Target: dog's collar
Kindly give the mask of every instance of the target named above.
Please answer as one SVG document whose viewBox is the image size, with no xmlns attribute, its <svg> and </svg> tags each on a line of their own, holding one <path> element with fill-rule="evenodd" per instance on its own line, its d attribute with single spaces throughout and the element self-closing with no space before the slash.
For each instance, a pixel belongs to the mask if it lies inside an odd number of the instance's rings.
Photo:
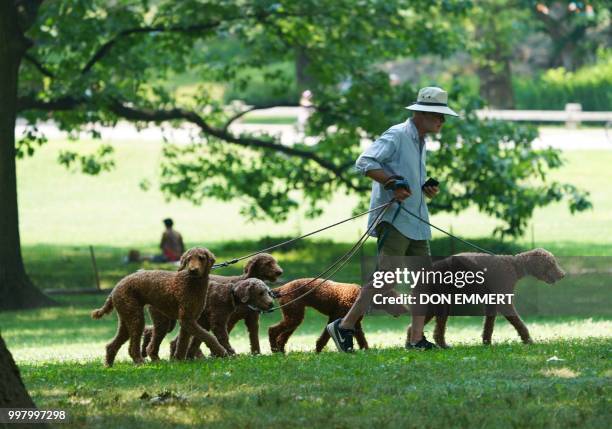
<svg viewBox="0 0 612 429">
<path fill-rule="evenodd" d="M 233 287 L 231 290 L 232 300 L 234 307 L 235 308 L 241 305 L 245 305 L 246 306 L 251 310 L 259 313 L 263 313 L 268 312 L 268 310 L 264 310 L 257 307 L 251 304 L 246 304 L 241 302 L 241 301 L 236 294 L 235 290 Z"/>
</svg>

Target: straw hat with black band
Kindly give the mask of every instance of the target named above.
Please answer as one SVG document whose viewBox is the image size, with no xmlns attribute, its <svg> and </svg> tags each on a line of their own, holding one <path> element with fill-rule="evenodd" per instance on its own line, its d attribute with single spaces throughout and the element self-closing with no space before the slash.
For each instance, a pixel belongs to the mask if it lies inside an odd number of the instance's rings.
<svg viewBox="0 0 612 429">
<path fill-rule="evenodd" d="M 426 112 L 434 112 L 458 117 L 458 114 L 448 107 L 448 93 L 439 87 L 424 87 L 419 90 L 416 103 L 406 107 L 407 110 Z"/>
</svg>

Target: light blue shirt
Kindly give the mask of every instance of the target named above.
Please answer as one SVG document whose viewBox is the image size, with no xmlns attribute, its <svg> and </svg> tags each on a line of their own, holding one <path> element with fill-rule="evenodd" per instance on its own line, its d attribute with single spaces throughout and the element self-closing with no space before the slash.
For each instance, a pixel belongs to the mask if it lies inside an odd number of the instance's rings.
<svg viewBox="0 0 612 429">
<path fill-rule="evenodd" d="M 387 174 L 402 176 L 408 181 L 412 195 L 401 203 L 406 209 L 429 222 L 429 216 L 424 194 L 421 187 L 427 179 L 426 174 L 426 153 L 424 140 L 419 138 L 418 132 L 412 120 L 408 119 L 405 123 L 394 125 L 386 131 L 369 147 L 358 158 L 354 167 L 363 174 L 370 170 L 383 169 Z M 416 240 L 431 240 L 431 231 L 429 226 L 401 209 L 392 225 L 408 238 Z M 373 181 L 370 205 L 371 209 L 386 203 L 393 198 L 393 191 L 386 191 L 381 183 Z M 397 203 L 388 208 L 382 220 L 391 223 L 397 209 Z M 368 226 L 370 226 L 380 211 L 369 213 Z M 374 230 L 371 235 L 376 236 Z"/>
</svg>

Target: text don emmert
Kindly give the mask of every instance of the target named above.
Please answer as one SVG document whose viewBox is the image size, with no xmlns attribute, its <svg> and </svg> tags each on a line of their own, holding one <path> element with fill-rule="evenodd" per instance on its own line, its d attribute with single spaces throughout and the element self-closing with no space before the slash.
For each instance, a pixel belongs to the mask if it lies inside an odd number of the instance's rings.
<svg viewBox="0 0 612 429">
<path fill-rule="evenodd" d="M 499 305 L 508 304 L 512 304 L 513 294 L 422 294 L 418 296 L 418 304 L 454 304 L 458 305 L 483 304 Z M 417 297 L 409 294 L 401 294 L 398 296 L 384 296 L 381 294 L 375 294 L 373 298 L 374 304 L 405 304 L 413 305 L 417 303 Z"/>
</svg>

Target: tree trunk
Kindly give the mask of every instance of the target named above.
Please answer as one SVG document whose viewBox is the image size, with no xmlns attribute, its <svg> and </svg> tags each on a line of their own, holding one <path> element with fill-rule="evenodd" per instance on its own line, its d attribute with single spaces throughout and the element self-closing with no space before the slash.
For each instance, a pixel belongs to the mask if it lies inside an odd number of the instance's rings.
<svg viewBox="0 0 612 429">
<path fill-rule="evenodd" d="M 22 381 L 19 370 L 14 361 L 1 336 L 0 337 L 0 408 L 37 408 Z M 47 424 L 36 423 L 38 424 L 15 424 L 7 425 L 6 427 L 12 426 L 16 428 L 48 428 Z"/>
<path fill-rule="evenodd" d="M 21 60 L 29 44 L 18 27 L 17 13 L 14 1 L 0 1 L 0 168 L 0 310 L 32 308 L 49 305 L 55 303 L 39 291 L 31 282 L 25 272 L 21 254 L 19 231 L 16 178 L 15 147 L 15 129 L 18 80 L 18 71 Z"/>
<path fill-rule="evenodd" d="M 485 47 L 481 52 L 482 58 L 478 61 L 477 72 L 480 82 L 480 96 L 487 101 L 490 107 L 505 109 L 514 109 L 514 104 L 511 69 L 510 64 L 512 56 L 511 46 L 507 39 L 507 32 L 502 25 L 487 17 L 480 17 L 481 24 L 476 31 L 476 37 L 480 40 L 487 40 Z M 502 12 L 500 4 L 495 3 L 490 6 L 489 13 L 496 15 Z"/>
<path fill-rule="evenodd" d="M 480 96 L 487 101 L 490 107 L 502 109 L 514 109 L 514 103 L 510 62 L 508 59 L 499 59 L 501 71 L 496 71 L 492 68 L 487 66 L 480 66 L 477 72 L 480 82 Z"/>
<path fill-rule="evenodd" d="M 0 335 L 0 408 L 35 408 L 34 403 L 30 396 L 21 379 L 19 370 L 16 365 L 2 337 Z"/>
</svg>

